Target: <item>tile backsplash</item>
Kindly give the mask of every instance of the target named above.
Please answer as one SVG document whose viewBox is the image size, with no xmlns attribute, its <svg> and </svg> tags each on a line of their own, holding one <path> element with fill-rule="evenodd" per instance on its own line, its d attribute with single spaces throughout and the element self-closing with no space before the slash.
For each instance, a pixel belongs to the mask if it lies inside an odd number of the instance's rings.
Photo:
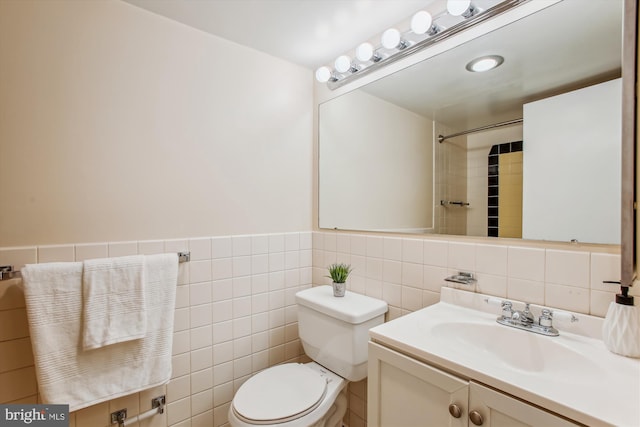
<svg viewBox="0 0 640 427">
<path fill-rule="evenodd" d="M 615 253 L 520 245 L 494 244 L 428 237 L 407 237 L 322 231 L 311 232 L 211 237 L 186 239 L 114 242 L 10 248 L 0 248 L 0 265 L 10 264 L 18 268 L 28 263 L 76 261 L 92 258 L 184 251 L 191 251 L 191 262 L 180 264 L 174 327 L 172 379 L 167 385 L 80 410 L 71 415 L 71 425 L 79 427 L 109 427 L 111 412 L 126 407 L 130 417 L 150 409 L 151 399 L 164 393 L 168 397 L 165 413 L 140 422 L 139 426 L 221 426 L 227 424 L 227 411 L 235 391 L 252 374 L 269 366 L 288 361 L 306 361 L 298 337 L 295 292 L 315 284 L 329 284 L 325 267 L 333 262 L 348 262 L 355 268 L 347 284 L 349 290 L 387 300 L 390 307 L 388 320 L 437 302 L 441 286 L 452 285 L 443 278 L 459 271 L 475 272 L 478 282 L 470 290 L 604 317 L 617 289 L 601 281 L 619 278 L 620 256 Z M 37 403 L 38 393 L 24 300 L 19 278 L 0 282 L 0 403 Z M 345 417 L 345 426 L 366 426 L 366 381 L 349 385 L 349 411 Z"/>
<path fill-rule="evenodd" d="M 617 280 L 620 276 L 620 254 L 580 248 L 573 250 L 538 246 L 510 245 L 502 243 L 472 242 L 429 238 L 385 236 L 326 231 L 313 233 L 313 283 L 329 283 L 324 267 L 335 261 L 350 263 L 354 270 L 348 282 L 348 289 L 386 300 L 390 306 L 390 319 L 438 302 L 441 286 L 455 286 L 443 279 L 462 270 L 476 274 L 477 282 L 474 286 L 454 285 L 462 289 L 603 317 L 617 290 L 616 286 L 603 284 L 602 280 Z"/>
</svg>

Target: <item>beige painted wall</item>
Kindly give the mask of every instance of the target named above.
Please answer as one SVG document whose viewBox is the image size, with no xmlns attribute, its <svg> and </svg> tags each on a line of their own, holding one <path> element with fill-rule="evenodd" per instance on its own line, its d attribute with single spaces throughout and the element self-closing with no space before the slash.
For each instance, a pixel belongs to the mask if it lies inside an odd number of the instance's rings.
<svg viewBox="0 0 640 427">
<path fill-rule="evenodd" d="M 2 196 L 0 215 L 0 246 L 125 240 L 310 230 L 312 214 L 312 72 L 295 65 L 209 35 L 116 0 L 90 1 L 4 1 L 0 1 L 0 189 Z"/>
<path fill-rule="evenodd" d="M 319 196 L 321 201 L 319 215 L 320 225 L 325 228 L 401 231 L 407 229 L 433 227 L 433 122 L 394 104 L 361 91 L 355 91 L 320 105 L 319 147 L 320 171 Z"/>
</svg>

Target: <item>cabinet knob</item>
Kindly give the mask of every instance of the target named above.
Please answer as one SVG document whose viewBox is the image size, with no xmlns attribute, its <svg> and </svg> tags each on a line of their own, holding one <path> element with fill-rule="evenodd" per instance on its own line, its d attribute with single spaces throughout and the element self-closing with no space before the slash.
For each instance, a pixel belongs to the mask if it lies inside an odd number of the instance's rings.
<svg viewBox="0 0 640 427">
<path fill-rule="evenodd" d="M 474 410 L 470 412 L 469 413 L 469 418 L 473 424 L 478 426 L 482 425 L 484 420 L 482 416 L 478 411 Z"/>
<path fill-rule="evenodd" d="M 460 418 L 462 415 L 462 411 L 458 405 L 454 404 L 450 404 L 448 408 L 449 410 L 450 415 L 454 417 L 455 418 Z"/>
</svg>

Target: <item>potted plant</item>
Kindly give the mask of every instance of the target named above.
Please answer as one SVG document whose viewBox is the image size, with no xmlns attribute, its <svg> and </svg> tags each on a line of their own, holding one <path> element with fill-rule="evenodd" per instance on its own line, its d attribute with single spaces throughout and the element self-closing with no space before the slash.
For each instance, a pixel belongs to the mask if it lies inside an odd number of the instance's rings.
<svg viewBox="0 0 640 427">
<path fill-rule="evenodd" d="M 335 263 L 328 266 L 329 276 L 333 281 L 333 293 L 335 297 L 342 297 L 345 295 L 346 287 L 346 281 L 349 275 L 352 270 L 351 266 L 343 263 Z"/>
</svg>

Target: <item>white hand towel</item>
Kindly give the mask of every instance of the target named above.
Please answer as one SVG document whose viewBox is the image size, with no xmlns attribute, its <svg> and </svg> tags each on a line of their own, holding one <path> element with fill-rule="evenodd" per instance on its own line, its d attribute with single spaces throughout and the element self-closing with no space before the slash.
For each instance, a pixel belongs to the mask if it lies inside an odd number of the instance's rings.
<svg viewBox="0 0 640 427">
<path fill-rule="evenodd" d="M 171 376 L 171 355 L 178 266 L 177 253 L 145 256 L 146 274 L 145 294 L 147 307 L 147 334 L 144 338 L 115 344 L 89 351 L 82 351 L 82 263 L 53 263 L 28 265 L 22 269 L 25 297 L 40 396 L 44 404 L 69 404 L 72 411 L 167 383 Z"/>
<path fill-rule="evenodd" d="M 82 281 L 83 313 L 83 350 L 89 350 L 117 343 L 141 338 L 145 336 L 147 329 L 147 318 L 144 289 L 145 281 L 144 255 L 86 260 L 84 264 Z"/>
</svg>

